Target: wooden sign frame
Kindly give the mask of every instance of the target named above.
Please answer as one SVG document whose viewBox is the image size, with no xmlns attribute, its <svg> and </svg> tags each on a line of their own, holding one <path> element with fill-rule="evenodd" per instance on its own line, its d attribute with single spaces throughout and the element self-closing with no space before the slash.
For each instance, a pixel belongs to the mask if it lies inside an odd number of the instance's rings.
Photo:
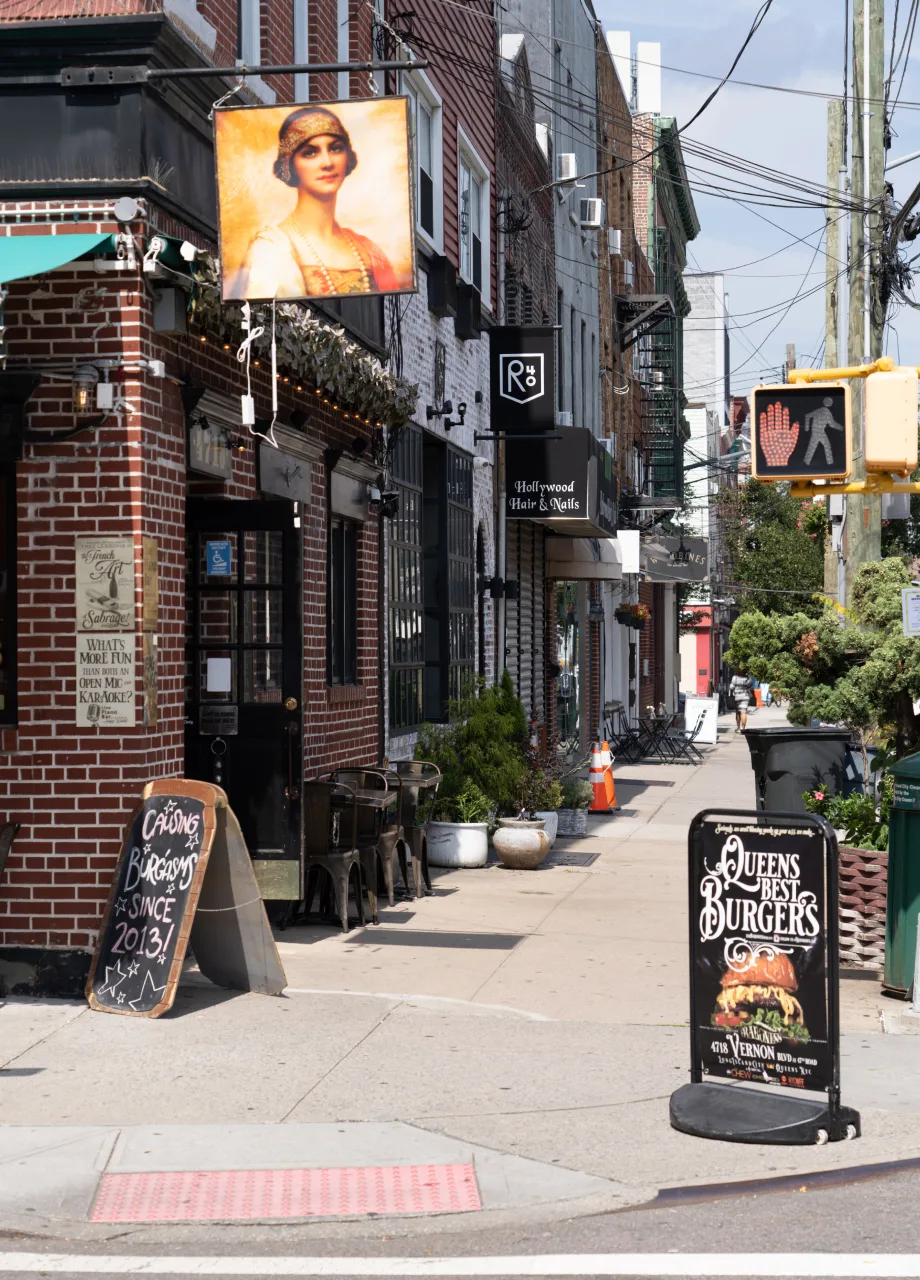
<svg viewBox="0 0 920 1280">
<path fill-rule="evenodd" d="M 190 943 L 201 973 L 217 985 L 278 996 L 287 984 L 241 829 L 222 789 L 212 784 L 186 779 L 164 779 L 147 784 L 126 825 L 121 850 L 100 927 L 85 990 L 90 1009 L 134 1017 L 157 1017 L 172 1008 Z M 162 997 L 151 1010 L 114 1008 L 99 1001 L 94 992 L 95 978 L 121 882 L 123 864 L 130 848 L 132 828 L 147 801 L 156 796 L 190 797 L 204 804 L 202 845 L 188 892 Z"/>
</svg>

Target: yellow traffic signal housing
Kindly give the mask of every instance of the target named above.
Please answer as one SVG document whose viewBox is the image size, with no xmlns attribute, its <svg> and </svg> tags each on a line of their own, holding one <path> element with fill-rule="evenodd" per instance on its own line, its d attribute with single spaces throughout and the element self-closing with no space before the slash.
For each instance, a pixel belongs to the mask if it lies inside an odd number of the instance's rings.
<svg viewBox="0 0 920 1280">
<path fill-rule="evenodd" d="M 802 479 L 843 479 L 849 475 L 852 463 L 850 389 L 845 383 L 815 383 L 756 387 L 751 394 L 751 453 L 752 475 L 761 480 L 774 481 Z"/>
<path fill-rule="evenodd" d="M 909 475 L 918 465 L 918 374 L 916 368 L 898 368 L 892 371 L 873 373 L 865 379 L 865 412 L 864 453 L 866 470 Z"/>
</svg>

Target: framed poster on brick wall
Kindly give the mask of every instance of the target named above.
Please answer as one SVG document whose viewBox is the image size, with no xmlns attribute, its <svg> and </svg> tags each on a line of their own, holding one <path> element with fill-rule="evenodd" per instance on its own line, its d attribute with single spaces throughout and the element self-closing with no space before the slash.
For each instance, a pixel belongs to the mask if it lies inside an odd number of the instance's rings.
<svg viewBox="0 0 920 1280">
<path fill-rule="evenodd" d="M 134 541 L 132 537 L 77 537 L 76 542 L 76 628 L 78 632 L 133 631 L 135 626 L 135 564 Z"/>
<path fill-rule="evenodd" d="M 128 634 L 78 634 L 76 638 L 77 709 L 76 722 L 80 727 L 133 727 L 135 723 L 136 650 L 134 633 Z"/>
</svg>

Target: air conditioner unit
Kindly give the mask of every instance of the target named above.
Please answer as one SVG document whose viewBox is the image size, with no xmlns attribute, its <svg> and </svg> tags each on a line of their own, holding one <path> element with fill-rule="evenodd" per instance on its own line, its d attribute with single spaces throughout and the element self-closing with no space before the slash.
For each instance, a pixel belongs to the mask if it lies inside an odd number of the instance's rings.
<svg viewBox="0 0 920 1280">
<path fill-rule="evenodd" d="M 569 411 L 557 411 L 555 416 L 556 426 L 561 427 L 573 427 L 573 414 Z"/>
<path fill-rule="evenodd" d="M 634 288 L 634 266 L 633 262 L 629 260 L 625 260 L 623 265 L 624 267 L 624 282 L 626 287 L 630 289 Z"/>
<path fill-rule="evenodd" d="M 622 252 L 622 230 L 610 228 L 608 231 L 608 247 L 610 256 L 621 256 Z"/>
<path fill-rule="evenodd" d="M 578 175 L 577 170 L 577 155 L 574 153 L 560 153 L 558 156 L 558 180 L 565 182 L 572 182 L 576 181 Z"/>
<path fill-rule="evenodd" d="M 604 200 L 597 198 L 580 199 L 580 226 L 582 230 L 601 230 L 604 223 Z"/>
</svg>

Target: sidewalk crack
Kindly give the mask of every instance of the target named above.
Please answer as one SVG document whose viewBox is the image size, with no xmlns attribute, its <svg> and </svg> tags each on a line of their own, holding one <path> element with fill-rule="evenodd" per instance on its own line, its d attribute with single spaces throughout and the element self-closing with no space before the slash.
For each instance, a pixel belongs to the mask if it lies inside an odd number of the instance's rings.
<svg viewBox="0 0 920 1280">
<path fill-rule="evenodd" d="M 367 1041 L 405 1001 L 400 1001 L 393 1004 L 357 1042 L 307 1089 L 301 1097 L 282 1115 L 277 1123 L 284 1123 L 299 1106 L 335 1071 Z"/>
</svg>

